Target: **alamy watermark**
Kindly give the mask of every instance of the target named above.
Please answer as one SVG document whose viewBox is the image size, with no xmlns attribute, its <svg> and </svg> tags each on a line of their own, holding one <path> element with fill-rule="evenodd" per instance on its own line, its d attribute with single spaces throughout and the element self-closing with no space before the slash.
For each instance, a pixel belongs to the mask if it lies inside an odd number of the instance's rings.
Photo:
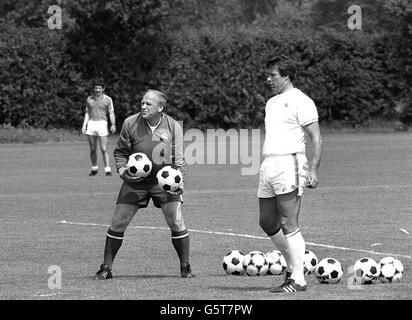
<svg viewBox="0 0 412 320">
<path fill-rule="evenodd" d="M 185 159 L 187 164 L 222 164 L 241 165 L 241 175 L 253 175 L 258 174 L 261 160 L 260 140 L 261 134 L 261 129 L 242 129 L 238 130 L 234 129 L 230 129 L 226 131 L 222 129 L 207 129 L 205 135 L 200 129 L 189 129 L 184 135 L 184 141 L 190 142 L 184 150 Z"/>
<path fill-rule="evenodd" d="M 362 29 L 362 10 L 360 6 L 353 4 L 348 7 L 347 13 L 352 15 L 347 19 L 347 25 L 350 30 L 358 30 Z M 49 16 L 47 22 L 48 28 L 52 30 L 58 29 L 62 29 L 62 8 L 58 5 L 50 5 L 47 12 Z"/>
<path fill-rule="evenodd" d="M 48 288 L 52 290 L 57 289 L 62 289 L 62 271 L 60 266 L 55 265 L 51 265 L 48 269 L 46 273 L 51 274 L 48 279 Z"/>
<path fill-rule="evenodd" d="M 362 10 L 360 6 L 356 5 L 352 5 L 348 7 L 347 13 L 352 15 L 348 18 L 347 24 L 348 28 L 353 31 L 354 30 L 358 30 L 362 29 Z"/>
<path fill-rule="evenodd" d="M 62 10 L 60 6 L 56 5 L 52 5 L 48 7 L 48 12 L 47 10 L 48 15 L 50 15 L 47 21 L 48 28 L 52 30 L 58 29 L 62 29 Z"/>
<path fill-rule="evenodd" d="M 261 129 L 230 129 L 226 131 L 222 129 L 208 129 L 204 132 L 199 129 L 188 129 L 183 135 L 182 131 L 176 132 L 174 136 L 167 129 L 159 128 L 152 137 L 155 140 L 164 142 L 156 145 L 153 150 L 151 157 L 153 162 L 160 164 L 168 161 L 167 157 L 183 157 L 186 165 L 205 164 L 212 165 L 216 164 L 221 165 L 227 164 L 234 165 L 241 165 L 241 175 L 254 175 L 259 173 L 261 158 Z M 176 148 L 180 143 L 181 146 L 172 150 L 168 149 L 172 144 L 173 139 Z M 183 149 L 183 154 L 173 154 L 178 152 Z M 182 128 L 182 121 L 180 123 Z"/>
<path fill-rule="evenodd" d="M 347 287 L 351 290 L 363 290 L 364 288 L 361 284 L 356 281 L 356 277 L 354 273 L 354 266 L 352 265 L 348 268 L 347 273 L 348 277 L 347 280 Z"/>
</svg>

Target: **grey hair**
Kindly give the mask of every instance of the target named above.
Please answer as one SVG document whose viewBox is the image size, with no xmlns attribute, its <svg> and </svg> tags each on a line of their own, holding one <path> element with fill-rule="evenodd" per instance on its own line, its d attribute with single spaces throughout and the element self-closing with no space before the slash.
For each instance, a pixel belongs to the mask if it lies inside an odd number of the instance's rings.
<svg viewBox="0 0 412 320">
<path fill-rule="evenodd" d="M 165 110 L 167 106 L 167 95 L 162 92 L 158 90 L 153 89 L 149 89 L 145 91 L 144 95 L 145 95 L 150 92 L 155 93 L 159 99 L 159 102 L 163 107 Z"/>
</svg>

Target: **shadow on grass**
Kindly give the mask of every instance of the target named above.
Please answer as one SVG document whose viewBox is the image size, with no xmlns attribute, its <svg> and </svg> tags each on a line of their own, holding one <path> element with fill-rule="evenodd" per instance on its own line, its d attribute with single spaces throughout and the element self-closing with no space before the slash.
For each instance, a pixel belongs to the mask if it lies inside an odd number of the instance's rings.
<svg viewBox="0 0 412 320">
<path fill-rule="evenodd" d="M 171 279 L 176 278 L 180 278 L 180 275 L 152 275 L 144 275 L 141 274 L 137 275 L 113 275 L 113 278 L 108 280 L 130 280 L 149 279 L 162 279 L 169 278 Z M 87 276 L 83 278 L 95 280 L 94 276 Z"/>
<path fill-rule="evenodd" d="M 266 291 L 270 291 L 268 290 L 272 287 L 269 285 L 267 286 L 258 286 L 253 287 L 247 286 L 248 287 L 231 286 L 233 287 L 227 286 L 213 286 L 207 287 L 210 289 L 212 289 L 224 291 L 243 291 L 247 292 L 254 291 L 259 292 Z"/>
</svg>

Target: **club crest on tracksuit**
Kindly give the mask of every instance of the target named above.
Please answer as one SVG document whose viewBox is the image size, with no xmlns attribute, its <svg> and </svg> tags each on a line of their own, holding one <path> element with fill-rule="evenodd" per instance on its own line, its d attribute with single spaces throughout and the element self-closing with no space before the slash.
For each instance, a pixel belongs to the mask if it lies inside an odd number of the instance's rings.
<svg viewBox="0 0 412 320">
<path fill-rule="evenodd" d="M 154 137 L 155 135 L 157 140 L 158 139 L 162 142 L 168 143 L 169 141 L 170 143 L 170 137 L 171 135 L 167 129 L 159 128 L 156 133 L 155 131 Z"/>
</svg>

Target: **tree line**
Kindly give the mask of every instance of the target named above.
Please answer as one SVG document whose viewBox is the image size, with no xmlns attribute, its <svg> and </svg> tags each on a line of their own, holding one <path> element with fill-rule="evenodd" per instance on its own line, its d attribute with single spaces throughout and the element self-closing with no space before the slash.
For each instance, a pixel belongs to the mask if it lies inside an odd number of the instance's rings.
<svg viewBox="0 0 412 320">
<path fill-rule="evenodd" d="M 141 93 L 148 88 L 157 88 L 164 91 L 169 99 L 168 112 L 177 118 L 185 121 L 185 126 L 203 128 L 237 128 L 260 127 L 263 122 L 265 101 L 271 95 L 265 84 L 264 62 L 267 57 L 284 53 L 297 61 L 299 71 L 296 85 L 314 99 L 322 121 L 338 121 L 360 126 L 372 119 L 401 117 L 406 123 L 412 119 L 411 91 L 412 85 L 412 8 L 408 0 L 359 0 L 361 29 L 350 30 L 347 24 L 350 1 L 326 0 L 311 1 L 193 0 L 53 0 L 5 0 L 0 5 L 0 124 L 46 128 L 80 128 L 84 112 L 85 99 L 91 91 L 91 81 L 97 77 L 105 79 L 107 93 L 113 98 L 119 126 L 123 119 L 137 111 Z M 51 16 L 47 9 L 53 4 L 61 8 L 62 28 L 51 30 L 46 23 Z"/>
</svg>

